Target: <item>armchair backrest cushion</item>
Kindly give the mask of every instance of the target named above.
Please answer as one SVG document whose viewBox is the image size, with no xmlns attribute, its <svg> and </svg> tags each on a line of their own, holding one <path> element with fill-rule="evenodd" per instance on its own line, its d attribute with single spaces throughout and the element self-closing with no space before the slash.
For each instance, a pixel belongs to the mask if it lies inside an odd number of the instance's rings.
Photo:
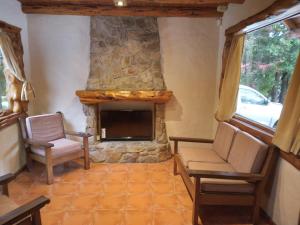
<svg viewBox="0 0 300 225">
<path fill-rule="evenodd" d="M 54 114 L 50 114 L 40 115 L 28 117 L 26 119 L 26 127 L 29 138 L 40 141 L 45 141 L 47 142 L 59 139 L 65 137 L 62 116 L 59 112 Z"/>
<path fill-rule="evenodd" d="M 228 158 L 228 162 L 232 165 L 235 170 L 239 172 L 252 173 L 260 173 L 263 164 L 267 155 L 268 145 L 258 139 L 247 133 L 239 130 L 236 135 L 232 145 L 230 153 Z"/>
<path fill-rule="evenodd" d="M 220 122 L 218 126 L 216 134 L 213 145 L 213 149 L 220 157 L 226 161 L 227 161 L 229 153 L 234 137 L 236 133 L 239 129 L 233 126 L 228 123 L 224 122 Z"/>
</svg>

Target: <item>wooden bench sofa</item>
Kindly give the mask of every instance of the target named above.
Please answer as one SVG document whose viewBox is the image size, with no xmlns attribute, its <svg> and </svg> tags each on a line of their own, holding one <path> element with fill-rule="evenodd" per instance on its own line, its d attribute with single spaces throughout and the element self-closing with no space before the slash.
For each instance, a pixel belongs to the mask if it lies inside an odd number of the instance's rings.
<svg viewBox="0 0 300 225">
<path fill-rule="evenodd" d="M 42 224 L 41 220 L 40 209 L 51 202 L 49 199 L 43 196 L 41 196 L 25 204 L 21 205 L 17 205 L 13 200 L 9 198 L 8 183 L 13 180 L 15 176 L 11 174 L 6 174 L 8 175 L 0 176 L 0 186 L 2 189 L 2 193 L 0 193 L 0 225 L 40 225 Z"/>
<path fill-rule="evenodd" d="M 276 157 L 274 146 L 268 145 L 259 139 L 251 135 L 228 123 L 221 122 L 218 127 L 216 135 L 214 140 L 192 138 L 174 137 L 170 137 L 170 141 L 174 141 L 174 175 L 180 174 L 193 201 L 193 225 L 197 225 L 199 216 L 201 219 L 202 206 L 207 205 L 230 205 L 253 206 L 253 225 L 258 223 L 260 208 L 260 201 L 269 175 Z M 178 146 L 178 142 L 188 142 L 211 143 L 211 148 L 182 148 Z"/>
</svg>

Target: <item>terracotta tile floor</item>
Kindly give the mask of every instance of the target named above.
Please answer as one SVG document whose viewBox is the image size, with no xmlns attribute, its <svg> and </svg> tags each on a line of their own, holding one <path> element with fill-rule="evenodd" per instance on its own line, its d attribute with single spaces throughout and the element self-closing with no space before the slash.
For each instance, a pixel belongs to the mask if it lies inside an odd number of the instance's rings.
<svg viewBox="0 0 300 225">
<path fill-rule="evenodd" d="M 43 167 L 35 163 L 33 172 L 24 171 L 10 184 L 9 188 L 11 196 L 16 202 L 21 204 L 41 195 L 45 195 L 51 199 L 51 203 L 42 209 L 42 222 L 46 225 L 65 225 L 69 224 L 76 225 L 157 225 L 191 225 L 192 203 L 180 176 L 173 176 L 172 171 L 173 160 L 155 164 L 92 164 L 90 170 L 83 170 L 81 166 L 78 162 L 72 162 L 67 165 L 56 166 L 54 170 L 55 177 L 53 185 L 45 185 L 45 179 L 46 175 Z M 244 213 L 240 209 L 227 207 L 223 208 L 217 208 L 215 207 L 205 210 L 205 224 L 249 224 L 249 212 L 248 208 Z"/>
</svg>

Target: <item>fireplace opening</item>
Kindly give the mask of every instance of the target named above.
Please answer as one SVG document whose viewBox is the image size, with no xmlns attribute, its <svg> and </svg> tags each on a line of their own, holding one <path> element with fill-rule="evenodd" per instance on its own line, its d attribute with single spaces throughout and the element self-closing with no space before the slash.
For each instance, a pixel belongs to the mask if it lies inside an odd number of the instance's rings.
<svg viewBox="0 0 300 225">
<path fill-rule="evenodd" d="M 100 118 L 101 128 L 100 133 L 102 142 L 103 141 L 152 141 L 154 136 L 153 121 L 153 110 L 100 110 Z"/>
</svg>

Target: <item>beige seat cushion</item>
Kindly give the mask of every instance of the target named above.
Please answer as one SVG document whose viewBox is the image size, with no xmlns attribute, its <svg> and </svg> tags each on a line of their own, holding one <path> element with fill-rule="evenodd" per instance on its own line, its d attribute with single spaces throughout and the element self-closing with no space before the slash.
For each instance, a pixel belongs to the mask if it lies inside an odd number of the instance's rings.
<svg viewBox="0 0 300 225">
<path fill-rule="evenodd" d="M 48 142 L 51 141 L 65 137 L 63 123 L 61 114 L 57 113 L 55 114 L 47 114 L 43 115 L 33 116 L 26 118 L 26 127 L 28 135 L 29 138 L 40 141 L 44 141 Z"/>
<path fill-rule="evenodd" d="M 0 193 L 0 216 L 2 216 L 11 211 L 17 208 L 19 206 L 16 204 L 10 199 L 5 195 L 1 195 Z"/>
<path fill-rule="evenodd" d="M 180 148 L 178 153 L 184 165 L 187 166 L 189 162 L 197 161 L 198 162 L 205 162 L 220 163 L 224 163 L 224 160 L 217 155 L 216 152 L 210 149 L 206 148 L 186 148 L 182 147 L 184 148 Z"/>
<path fill-rule="evenodd" d="M 232 165 L 235 170 L 239 172 L 252 173 L 260 173 L 261 169 L 266 157 L 268 145 L 258 139 L 247 133 L 242 131 L 238 131 L 235 137 L 230 153 L 228 158 L 228 162 Z"/>
<path fill-rule="evenodd" d="M 52 156 L 53 158 L 57 158 L 70 154 L 81 151 L 82 151 L 83 154 L 83 151 L 81 147 L 81 144 L 82 143 L 71 140 L 64 138 L 62 138 L 57 140 L 49 142 L 50 143 L 54 144 L 54 147 L 52 147 Z M 43 156 L 45 156 L 45 150 L 40 148 L 32 148 L 32 152 L 33 152 L 36 154 Z"/>
<path fill-rule="evenodd" d="M 239 180 L 216 179 L 208 178 L 201 178 L 201 190 L 205 192 L 221 192 L 242 193 L 253 193 L 254 191 L 254 185 L 245 181 Z M 235 172 L 234 168 L 228 163 L 213 163 L 193 162 L 189 162 L 188 164 L 188 168 L 192 170 L 199 170 L 216 171 L 231 172 Z"/>
<path fill-rule="evenodd" d="M 213 149 L 220 157 L 226 161 L 227 161 L 229 153 L 234 137 L 236 133 L 239 129 L 225 122 L 220 122 L 218 126 L 218 127 L 213 145 Z"/>
</svg>

